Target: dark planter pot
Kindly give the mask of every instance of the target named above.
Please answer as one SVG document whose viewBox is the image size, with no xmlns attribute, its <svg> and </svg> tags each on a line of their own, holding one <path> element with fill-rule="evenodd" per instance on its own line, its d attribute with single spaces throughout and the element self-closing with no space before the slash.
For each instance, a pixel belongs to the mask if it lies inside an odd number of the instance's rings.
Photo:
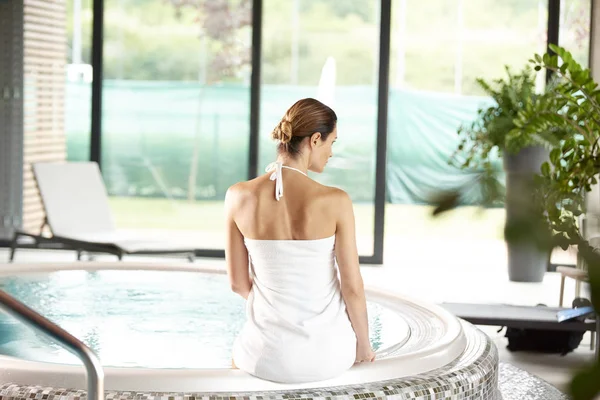
<svg viewBox="0 0 600 400">
<path fill-rule="evenodd" d="M 546 148 L 539 146 L 525 148 L 517 153 L 503 152 L 504 167 L 506 174 L 506 224 L 514 223 L 527 218 L 531 212 L 531 201 L 533 194 L 533 176 L 541 172 L 541 165 L 549 159 L 549 152 Z M 532 242 L 525 241 L 516 243 L 507 242 L 509 279 L 516 282 L 541 282 L 547 270 L 550 259 L 550 251 L 542 250 Z"/>
</svg>

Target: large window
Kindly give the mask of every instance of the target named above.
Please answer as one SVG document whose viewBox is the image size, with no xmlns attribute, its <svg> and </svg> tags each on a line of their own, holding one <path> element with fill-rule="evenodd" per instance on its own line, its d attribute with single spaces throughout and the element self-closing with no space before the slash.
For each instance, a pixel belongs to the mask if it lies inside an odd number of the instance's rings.
<svg viewBox="0 0 600 400">
<path fill-rule="evenodd" d="M 334 156 L 324 174 L 311 176 L 324 184 L 340 187 L 349 193 L 355 205 L 359 253 L 371 257 L 380 244 L 374 232 L 381 1 L 293 0 L 262 0 L 261 57 L 253 61 L 262 68 L 260 83 L 251 90 L 252 0 L 104 0 L 102 143 L 102 169 L 119 229 L 167 235 L 201 249 L 223 249 L 223 197 L 229 185 L 248 178 L 250 138 L 259 135 L 258 173 L 277 157 L 270 133 L 290 105 L 303 97 L 315 97 L 332 106 L 338 114 L 339 139 L 334 148 Z M 457 126 L 472 121 L 478 108 L 491 102 L 475 82 L 476 78 L 494 79 L 504 75 L 506 66 L 517 72 L 533 54 L 546 51 L 549 12 L 547 0 L 427 0 L 393 0 L 391 22 L 390 86 L 388 104 L 385 246 L 387 260 L 406 260 L 406 254 L 440 256 L 446 261 L 464 261 L 466 255 L 503 254 L 504 210 L 500 208 L 478 213 L 476 193 L 463 199 L 464 207 L 435 220 L 430 217 L 432 197 L 441 190 L 468 185 L 474 174 L 447 164 L 458 143 Z M 69 160 L 88 160 L 90 139 L 90 61 L 91 0 L 69 0 L 69 64 L 66 105 Z M 559 42 L 584 64 L 588 63 L 591 0 L 561 0 Z M 258 110 L 259 132 L 250 129 L 250 108 Z M 544 75 L 538 74 L 539 88 L 544 86 Z M 439 251 L 428 251 L 433 244 Z M 260 104 L 250 103 L 260 97 Z"/>
<path fill-rule="evenodd" d="M 249 89 L 251 34 L 251 0 L 227 1 L 105 0 L 103 105 L 102 110 L 102 169 L 118 227 L 125 230 L 151 232 L 201 248 L 224 248 L 223 200 L 227 187 L 247 177 L 249 126 Z"/>
<path fill-rule="evenodd" d="M 338 139 L 333 149 L 334 155 L 323 175 L 310 175 L 323 184 L 339 187 L 348 192 L 355 205 L 359 254 L 367 256 L 373 255 L 374 189 L 375 185 L 375 159 L 377 124 L 378 55 L 379 43 L 379 1 L 295 0 L 286 1 L 274 0 L 264 0 L 261 105 L 260 157 L 259 162 L 263 168 L 276 158 L 275 145 L 270 139 L 270 133 L 290 106 L 299 99 L 307 97 L 316 98 L 331 106 L 338 114 Z"/>
<path fill-rule="evenodd" d="M 386 260 L 406 261 L 409 253 L 413 262 L 442 263 L 446 265 L 479 265 L 482 259 L 505 260 L 503 236 L 504 209 L 493 209 L 480 213 L 468 203 L 476 204 L 477 198 L 464 199 L 466 205 L 440 218 L 431 217 L 430 201 L 441 191 L 468 185 L 473 175 L 447 163 L 458 145 L 457 129 L 461 123 L 472 121 L 479 107 L 490 103 L 475 83 L 476 78 L 494 79 L 503 76 L 505 65 L 517 71 L 524 67 L 535 52 L 545 53 L 548 14 L 547 1 L 535 0 L 494 1 L 432 0 L 426 2 L 399 0 L 393 1 L 389 109 L 387 190 L 389 203 L 386 208 Z M 498 170 L 503 169 L 499 159 Z"/>
<path fill-rule="evenodd" d="M 68 45 L 66 78 L 65 127 L 67 142 L 67 160 L 72 161 L 87 161 L 90 157 L 91 102 L 92 63 L 91 58 L 92 25 L 93 17 L 91 0 L 69 0 L 67 4 L 67 25 Z"/>
<path fill-rule="evenodd" d="M 589 66 L 590 39 L 591 19 L 591 0 L 561 0 L 559 40 L 559 44 L 569 50 L 574 56 L 576 60 L 584 66 Z"/>
</svg>

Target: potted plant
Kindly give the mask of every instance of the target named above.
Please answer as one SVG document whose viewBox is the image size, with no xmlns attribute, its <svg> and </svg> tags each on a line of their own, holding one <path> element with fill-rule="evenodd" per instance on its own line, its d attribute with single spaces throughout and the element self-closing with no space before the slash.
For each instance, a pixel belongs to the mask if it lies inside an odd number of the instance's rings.
<svg viewBox="0 0 600 400">
<path fill-rule="evenodd" d="M 540 175 L 536 177 L 535 192 L 532 202 L 543 211 L 545 222 L 553 235 L 553 244 L 559 245 L 564 249 L 572 245 L 577 246 L 579 256 L 587 266 L 592 302 L 596 312 L 600 314 L 600 249 L 589 245 L 587 233 L 579 223 L 587 210 L 590 199 L 586 196 L 597 184 L 600 171 L 600 90 L 589 69 L 583 68 L 564 47 L 550 46 L 554 54 L 537 55 L 531 61 L 537 70 L 546 69 L 552 71 L 553 81 L 544 94 L 520 111 L 515 121 L 515 126 L 507 136 L 508 143 L 518 143 L 521 138 L 540 133 L 553 137 L 556 143 L 549 156 L 549 161 L 543 164 Z M 571 383 L 571 394 L 575 400 L 594 398 L 600 391 L 600 359 L 589 367 L 578 373 Z"/>
<path fill-rule="evenodd" d="M 553 46 L 554 55 L 536 55 L 532 61 L 535 65 L 535 69 L 547 68 L 553 72 L 554 82 L 545 93 L 520 112 L 513 128 L 507 137 L 508 143 L 517 142 L 519 137 L 530 135 L 534 132 L 541 132 L 554 138 L 555 144 L 549 155 L 549 160 L 542 166 L 536 187 L 536 198 L 546 215 L 548 224 L 558 242 L 565 247 L 570 244 L 577 245 L 585 235 L 580 229 L 579 223 L 580 217 L 586 210 L 586 193 L 590 192 L 593 186 L 598 184 L 597 176 L 600 172 L 599 140 L 600 136 L 600 92 L 597 84 L 592 78 L 589 69 L 583 69 L 564 48 Z"/>
<path fill-rule="evenodd" d="M 498 156 L 502 157 L 506 180 L 506 193 L 502 196 L 506 210 L 505 236 L 507 239 L 509 278 L 513 281 L 538 282 L 542 280 L 548 265 L 550 252 L 533 241 L 511 240 L 516 235 L 507 233 L 520 231 L 524 220 L 529 218 L 536 211 L 531 208 L 531 200 L 534 176 L 541 172 L 541 167 L 548 157 L 548 148 L 552 143 L 551 137 L 531 130 L 518 131 L 515 120 L 521 112 L 537 102 L 540 95 L 535 92 L 535 75 L 531 68 L 525 68 L 515 75 L 506 67 L 507 78 L 494 80 L 492 84 L 477 78 L 478 85 L 494 100 L 494 104 L 478 110 L 477 118 L 470 125 L 462 125 L 457 132 L 462 139 L 452 159 L 463 169 L 478 170 L 487 181 L 482 184 L 482 189 L 491 188 L 496 174 L 494 163 Z M 498 190 L 486 190 L 490 201 L 498 199 Z"/>
<path fill-rule="evenodd" d="M 523 219 L 522 224 L 506 230 L 505 235 L 508 241 L 521 241 L 525 238 L 543 248 L 550 249 L 558 245 L 566 250 L 571 245 L 577 246 L 579 257 L 587 266 L 592 303 L 598 319 L 600 315 L 600 248 L 590 245 L 585 231 L 578 223 L 587 210 L 586 196 L 597 185 L 600 172 L 600 89 L 591 76 L 589 69 L 583 69 L 563 47 L 549 46 L 555 54 L 537 55 L 531 61 L 538 71 L 544 68 L 553 72 L 553 78 L 543 94 L 537 96 L 523 106 L 512 121 L 515 126 L 502 138 L 505 148 L 525 148 L 528 144 L 549 144 L 552 148 L 548 161 L 543 163 L 539 174 L 535 175 L 529 202 L 533 212 L 528 219 Z M 596 359 L 586 367 L 576 372 L 570 384 L 569 393 L 574 400 L 593 400 L 600 394 L 600 359 Z M 434 211 L 434 215 L 442 213 L 456 206 L 461 190 L 443 196 Z M 484 205 L 495 200 L 492 196 Z M 479 175 L 485 175 L 486 171 L 482 170 Z M 490 176 L 494 178 L 494 170 Z"/>
</svg>

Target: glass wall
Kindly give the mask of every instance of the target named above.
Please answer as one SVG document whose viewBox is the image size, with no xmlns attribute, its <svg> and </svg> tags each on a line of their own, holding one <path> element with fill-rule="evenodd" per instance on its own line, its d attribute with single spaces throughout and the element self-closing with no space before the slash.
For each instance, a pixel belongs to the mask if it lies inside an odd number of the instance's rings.
<svg viewBox="0 0 600 400">
<path fill-rule="evenodd" d="M 524 67 L 535 52 L 545 52 L 548 14 L 546 0 L 479 1 L 451 0 L 432 0 L 425 2 L 414 0 L 393 1 L 388 136 L 386 230 L 386 261 L 423 262 L 479 267 L 482 259 L 506 262 L 503 238 L 504 209 L 493 209 L 482 212 L 468 205 L 477 203 L 476 197 L 462 199 L 465 206 L 438 218 L 431 217 L 430 202 L 440 191 L 472 186 L 473 171 L 463 171 L 448 163 L 458 145 L 457 130 L 460 124 L 474 120 L 478 108 L 490 103 L 476 84 L 476 77 L 490 80 L 503 77 L 505 65 L 517 71 Z M 502 171 L 500 159 L 496 166 Z"/>
<path fill-rule="evenodd" d="M 575 60 L 587 67 L 589 63 L 591 16 L 591 0 L 561 0 L 560 26 L 559 37 L 559 44 L 571 52 L 574 56 Z"/>
<path fill-rule="evenodd" d="M 263 39 L 259 165 L 263 168 L 276 158 L 276 145 L 271 139 L 271 132 L 291 105 L 301 98 L 311 97 L 319 99 L 332 107 L 338 115 L 338 139 L 333 149 L 334 155 L 324 173 L 320 175 L 312 174 L 311 177 L 326 185 L 339 187 L 349 193 L 355 205 L 359 254 L 367 256 L 373 255 L 374 192 L 375 184 L 375 152 L 376 146 L 379 28 L 380 5 L 378 1 L 343 2 L 335 0 L 263 0 Z"/>
<path fill-rule="evenodd" d="M 92 0 L 69 0 L 67 4 L 67 34 L 68 44 L 66 82 L 65 117 L 65 126 L 67 142 L 67 161 L 88 161 L 90 157 L 91 105 L 92 62 L 91 57 L 92 25 L 93 19 Z"/>
<path fill-rule="evenodd" d="M 148 0 L 105 0 L 102 157 L 103 172 L 118 228 L 174 236 L 199 248 L 223 248 L 223 196 L 229 185 L 247 178 L 251 63 L 251 0 L 206 1 Z M 463 199 L 465 206 L 439 219 L 430 218 L 432 196 L 441 190 L 470 184 L 474 173 L 447 164 L 458 143 L 457 127 L 474 119 L 478 108 L 491 103 L 474 81 L 478 78 L 493 79 L 503 77 L 505 65 L 519 71 L 534 52 L 545 52 L 548 20 L 547 0 L 472 1 L 460 0 L 394 0 L 392 14 L 386 196 L 386 259 L 403 258 L 407 249 L 417 249 L 426 242 L 469 249 L 477 246 L 494 252 L 502 245 L 503 209 L 492 209 L 475 215 L 476 197 Z M 277 157 L 270 133 L 289 106 L 302 97 L 315 97 L 333 106 L 339 117 L 339 139 L 325 174 L 311 176 L 323 183 L 345 189 L 354 200 L 360 255 L 373 255 L 373 239 L 380 1 L 296 0 L 263 0 L 259 172 Z M 69 0 L 69 63 L 66 107 L 69 160 L 89 160 L 92 0 Z M 588 64 L 590 0 L 561 0 L 560 43 L 574 53 L 578 61 Z M 539 83 L 542 88 L 545 76 L 539 74 Z"/>
<path fill-rule="evenodd" d="M 134 233 L 144 229 L 144 235 L 154 234 L 201 248 L 224 248 L 223 200 L 226 190 L 231 184 L 247 178 L 249 127 L 249 92 L 251 33 L 251 0 L 221 2 L 201 1 L 182 2 L 173 0 L 105 0 L 103 105 L 102 110 L 102 169 L 118 228 Z"/>
</svg>

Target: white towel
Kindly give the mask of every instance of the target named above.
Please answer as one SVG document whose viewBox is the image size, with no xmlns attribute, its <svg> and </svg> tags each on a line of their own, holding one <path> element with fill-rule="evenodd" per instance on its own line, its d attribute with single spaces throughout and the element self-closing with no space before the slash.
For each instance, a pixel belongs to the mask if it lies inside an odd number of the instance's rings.
<svg viewBox="0 0 600 400">
<path fill-rule="evenodd" d="M 297 383 L 318 381 L 332 378 L 341 374 L 354 364 L 356 349 L 356 337 L 351 325 L 341 293 L 334 253 L 335 236 L 326 239 L 312 240 L 245 240 L 250 257 L 253 286 L 246 305 L 247 322 L 234 343 L 233 355 L 236 366 L 247 373 L 266 380 L 285 383 Z"/>
</svg>

